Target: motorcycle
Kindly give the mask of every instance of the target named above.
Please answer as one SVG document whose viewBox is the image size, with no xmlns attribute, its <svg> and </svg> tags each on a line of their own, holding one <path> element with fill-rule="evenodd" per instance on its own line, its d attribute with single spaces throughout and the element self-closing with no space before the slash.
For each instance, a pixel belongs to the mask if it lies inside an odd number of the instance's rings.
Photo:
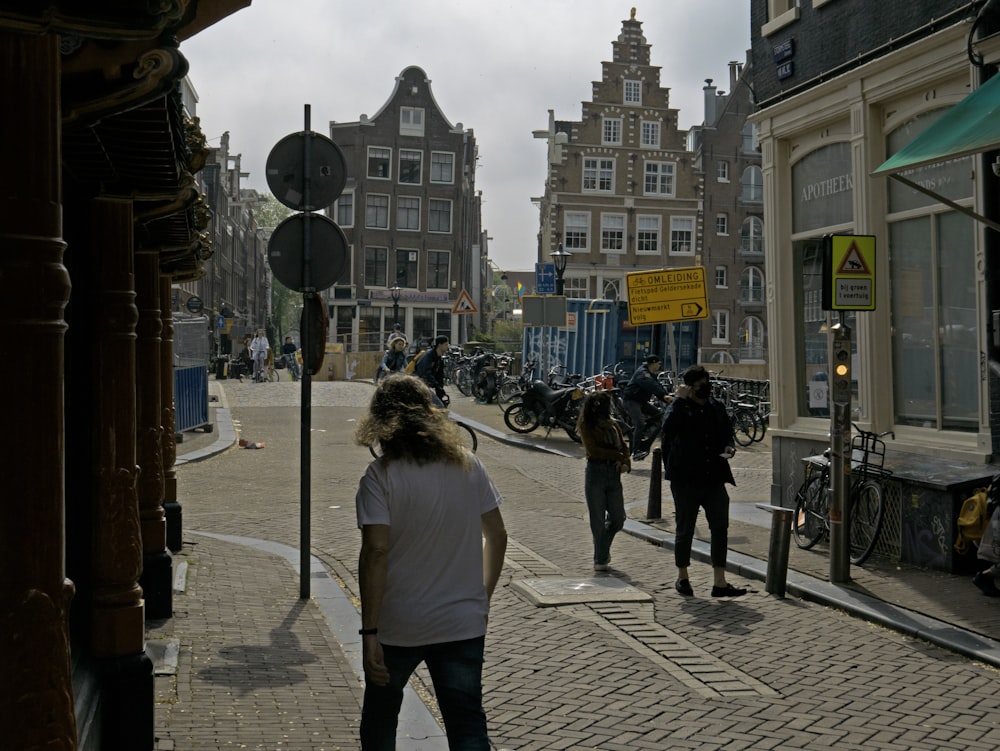
<svg viewBox="0 0 1000 751">
<path fill-rule="evenodd" d="M 518 433 L 529 433 L 541 426 L 546 426 L 546 436 L 555 427 L 562 428 L 573 441 L 580 442 L 580 437 L 577 431 L 577 421 L 582 404 L 583 392 L 579 387 L 574 385 L 554 390 L 543 381 L 536 379 L 520 397 L 520 401 L 513 404 L 504 411 L 504 421 L 511 430 Z"/>
</svg>

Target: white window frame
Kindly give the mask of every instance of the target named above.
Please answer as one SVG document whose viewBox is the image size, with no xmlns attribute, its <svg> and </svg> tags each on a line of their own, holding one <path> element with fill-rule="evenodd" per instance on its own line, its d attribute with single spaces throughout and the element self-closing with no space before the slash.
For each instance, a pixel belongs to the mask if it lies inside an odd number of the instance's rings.
<svg viewBox="0 0 1000 751">
<path fill-rule="evenodd" d="M 455 152 L 431 151 L 430 173 L 429 182 L 439 184 L 453 184 L 455 171 Z M 448 179 L 440 179 L 435 173 L 442 170 L 441 161 L 435 162 L 435 157 L 447 156 L 450 161 L 448 172 Z"/>
<path fill-rule="evenodd" d="M 563 226 L 563 241 L 564 249 L 571 252 L 585 252 L 589 250 L 589 245 L 591 218 L 591 212 L 580 212 L 568 211 L 564 213 Z"/>
<path fill-rule="evenodd" d="M 392 148 L 381 146 L 368 146 L 366 174 L 369 179 L 380 180 L 392 180 L 391 172 L 392 162 Z M 377 159 L 379 164 L 384 160 L 387 174 L 383 177 L 373 173 L 372 169 L 373 163 L 373 159 Z M 373 152 L 385 152 L 385 156 L 379 155 L 373 155 Z"/>
<path fill-rule="evenodd" d="M 623 118 L 605 117 L 602 121 L 602 145 L 622 145 Z"/>
<path fill-rule="evenodd" d="M 451 234 L 452 230 L 454 218 L 453 213 L 453 201 L 448 199 L 428 198 L 428 232 L 438 234 Z M 435 209 L 435 204 L 447 204 L 448 229 L 433 228 L 431 218 L 436 213 L 441 214 L 441 209 Z"/>
<path fill-rule="evenodd" d="M 642 120 L 640 124 L 640 148 L 659 148 L 661 136 L 661 123 L 657 121 Z"/>
<path fill-rule="evenodd" d="M 722 264 L 715 267 L 715 287 L 719 289 L 728 289 L 728 268 Z"/>
<path fill-rule="evenodd" d="M 763 203 L 763 177 L 761 167 L 754 165 L 750 165 L 744 171 L 741 177 L 741 200 L 746 203 Z"/>
<path fill-rule="evenodd" d="M 397 195 L 396 224 L 398 230 L 403 231 L 420 231 L 421 219 L 421 200 L 419 196 L 405 195 Z M 401 206 L 401 201 L 415 201 L 415 207 L 407 207 L 405 208 Z M 416 226 L 409 226 L 409 223 L 404 224 L 404 217 L 408 219 L 416 218 Z"/>
<path fill-rule="evenodd" d="M 648 160 L 644 163 L 643 184 L 643 195 L 674 197 L 676 188 L 676 163 L 672 162 Z M 654 189 L 650 190 L 651 183 Z"/>
<path fill-rule="evenodd" d="M 662 255 L 662 215 L 636 215 L 636 240 L 635 251 L 637 255 Z M 655 246 L 651 249 L 642 247 L 651 240 Z M 651 237 L 644 237 L 644 234 L 651 234 Z"/>
<path fill-rule="evenodd" d="M 423 137 L 425 132 L 424 127 L 424 116 L 425 112 L 424 108 L 408 107 L 400 107 L 400 126 L 399 131 L 401 136 L 412 136 Z"/>
<path fill-rule="evenodd" d="M 761 28 L 761 35 L 767 37 L 782 28 L 798 20 L 799 16 L 798 0 L 768 0 L 767 4 L 768 10 L 768 20 Z"/>
<path fill-rule="evenodd" d="M 763 234 L 764 228 L 763 221 L 760 217 L 750 216 L 743 220 L 740 230 L 740 249 L 745 253 L 764 254 L 764 238 Z"/>
<path fill-rule="evenodd" d="M 728 236 L 729 232 L 728 223 L 728 214 L 724 213 L 716 214 L 715 225 L 716 234 L 720 236 Z"/>
<path fill-rule="evenodd" d="M 625 79 L 623 86 L 623 103 L 629 105 L 642 105 L 642 84 L 641 80 Z"/>
<path fill-rule="evenodd" d="M 730 315 L 728 310 L 715 310 L 712 314 L 712 344 L 729 344 Z"/>
<path fill-rule="evenodd" d="M 563 279 L 564 285 L 564 294 L 570 298 L 578 298 L 585 299 L 589 298 L 589 277 L 582 277 L 568 276 Z"/>
<path fill-rule="evenodd" d="M 695 240 L 696 218 L 693 216 L 671 216 L 670 221 L 670 247 L 669 254 L 672 256 L 695 256 Z M 687 234 L 687 243 L 680 242 L 681 236 Z M 689 250 L 675 249 L 676 248 L 681 248 L 686 245 Z"/>
<path fill-rule="evenodd" d="M 397 181 L 399 184 L 412 185 L 419 185 L 422 183 L 423 151 L 418 149 L 410 149 L 400 148 L 398 151 L 397 176 Z M 417 160 L 407 159 L 407 162 L 416 162 L 418 167 L 416 181 L 403 181 L 403 172 L 404 154 L 411 155 L 417 155 Z"/>
<path fill-rule="evenodd" d="M 609 254 L 623 254 L 626 250 L 626 239 L 627 219 L 625 214 L 609 213 L 601 213 L 601 231 L 600 248 L 602 253 Z"/>
<path fill-rule="evenodd" d="M 366 195 L 365 218 L 365 227 L 375 229 L 389 229 L 391 203 L 389 194 L 378 194 L 370 193 Z M 377 213 L 381 206 L 372 206 L 372 199 L 384 199 L 385 220 L 385 224 L 369 224 L 370 212 L 374 207 Z"/>
<path fill-rule="evenodd" d="M 583 161 L 583 167 L 582 188 L 583 192 L 600 193 L 613 193 L 615 178 L 615 160 L 610 158 L 590 157 L 585 157 Z M 592 181 L 592 186 L 588 188 L 588 172 Z"/>
<path fill-rule="evenodd" d="M 753 266 L 747 266 L 741 274 L 740 283 L 740 302 L 755 305 L 762 305 L 764 302 L 765 288 L 765 278 L 762 270 Z"/>
<path fill-rule="evenodd" d="M 724 160 L 719 160 L 717 163 L 717 182 L 722 183 L 730 183 L 729 174 L 729 162 Z"/>
</svg>

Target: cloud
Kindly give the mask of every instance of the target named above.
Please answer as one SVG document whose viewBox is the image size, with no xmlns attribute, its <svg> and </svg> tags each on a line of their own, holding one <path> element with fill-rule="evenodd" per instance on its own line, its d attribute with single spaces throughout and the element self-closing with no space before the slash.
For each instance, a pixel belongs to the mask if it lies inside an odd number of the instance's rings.
<svg viewBox="0 0 1000 751">
<path fill-rule="evenodd" d="M 415 64 L 427 72 L 436 99 L 448 120 L 474 129 L 481 154 L 476 186 L 484 194 L 483 224 L 491 237 L 490 256 L 504 269 L 531 269 L 535 260 L 538 213 L 529 198 L 544 193 L 545 147 L 531 132 L 546 127 L 550 108 L 558 119 L 575 120 L 581 117 L 581 102 L 590 100 L 593 81 L 598 80 L 632 4 L 599 0 L 510 0 L 501 3 L 464 0 L 369 0 L 363 4 L 323 0 L 254 0 L 252 5 L 182 43 L 181 50 L 190 61 L 190 77 L 199 96 L 198 113 L 211 146 L 225 130 L 230 132 L 230 150 L 241 154 L 246 186 L 267 191 L 263 165 L 272 146 L 287 134 L 302 130 L 305 103 L 311 105 L 311 129 L 326 134 L 328 121 L 355 122 L 362 113 L 374 115 L 391 95 L 398 74 Z M 661 85 L 671 89 L 671 106 L 679 108 L 682 128 L 701 122 L 704 78 L 714 78 L 721 91 L 728 87 L 728 61 L 743 61 L 749 44 L 749 4 L 743 0 L 656 0 L 636 9 L 651 50 L 651 64 L 661 66 Z"/>
</svg>

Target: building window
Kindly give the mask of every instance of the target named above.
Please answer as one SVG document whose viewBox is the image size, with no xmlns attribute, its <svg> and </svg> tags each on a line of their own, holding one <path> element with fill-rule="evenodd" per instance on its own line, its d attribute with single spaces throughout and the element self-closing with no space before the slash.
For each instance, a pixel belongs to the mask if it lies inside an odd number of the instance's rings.
<svg viewBox="0 0 1000 751">
<path fill-rule="evenodd" d="M 746 121 L 742 130 L 742 151 L 746 153 L 755 152 L 759 151 L 759 143 L 757 126 L 752 122 Z"/>
<path fill-rule="evenodd" d="M 400 230 L 407 230 L 420 231 L 420 198 L 409 196 L 397 196 L 397 228 Z"/>
<path fill-rule="evenodd" d="M 587 251 L 589 247 L 590 212 L 566 212 L 564 222 L 564 249 L 572 251 Z"/>
<path fill-rule="evenodd" d="M 336 201 L 336 222 L 341 228 L 354 226 L 354 191 L 349 191 L 342 194 Z"/>
<path fill-rule="evenodd" d="M 762 304 L 764 299 L 764 276 L 760 269 L 753 267 L 746 267 L 741 275 L 739 298 L 740 302 L 746 304 Z"/>
<path fill-rule="evenodd" d="M 602 144 L 607 145 L 621 145 L 622 141 L 622 120 L 619 118 L 604 118 L 603 122 L 602 139 Z"/>
<path fill-rule="evenodd" d="M 724 289 L 728 287 L 728 275 L 726 266 L 715 266 L 715 284 L 716 288 Z"/>
<path fill-rule="evenodd" d="M 391 149 L 379 147 L 369 147 L 368 152 L 368 170 L 367 175 L 369 178 L 382 179 L 390 179 L 391 161 Z"/>
<path fill-rule="evenodd" d="M 426 252 L 428 260 L 427 267 L 427 289 L 449 289 L 449 273 L 450 253 L 446 251 L 431 250 Z"/>
<path fill-rule="evenodd" d="M 642 104 L 642 98 L 641 94 L 642 90 L 641 81 L 635 80 L 624 80 L 624 104 Z"/>
<path fill-rule="evenodd" d="M 694 246 L 693 241 L 695 221 L 693 217 L 671 217 L 670 255 L 694 255 Z"/>
<path fill-rule="evenodd" d="M 725 310 L 718 310 L 713 312 L 712 323 L 712 344 L 729 344 L 729 311 Z"/>
<path fill-rule="evenodd" d="M 625 220 L 625 215 L 613 214 L 601 214 L 601 251 L 607 253 L 620 253 L 624 251 Z"/>
<path fill-rule="evenodd" d="M 741 197 L 744 202 L 753 203 L 759 203 L 763 201 L 763 187 L 762 172 L 759 166 L 750 166 L 745 169 L 741 178 Z"/>
<path fill-rule="evenodd" d="M 574 298 L 588 298 L 588 278 L 584 277 L 564 277 L 564 293 L 567 297 Z"/>
<path fill-rule="evenodd" d="M 763 228 L 763 223 L 761 219 L 757 217 L 748 217 L 743 223 L 740 230 L 741 240 L 741 250 L 746 253 L 762 254 L 764 251 Z"/>
<path fill-rule="evenodd" d="M 674 163 L 666 162 L 646 161 L 645 166 L 644 195 L 651 195 L 674 196 L 674 179 L 675 167 Z"/>
<path fill-rule="evenodd" d="M 583 169 L 583 191 L 612 192 L 614 176 L 614 159 L 585 158 Z"/>
<path fill-rule="evenodd" d="M 413 288 L 417 288 L 418 284 L 418 266 L 419 252 L 415 249 L 397 249 L 395 255 L 395 284 L 401 287 Z"/>
<path fill-rule="evenodd" d="M 657 216 L 645 216 L 639 215 L 636 220 L 636 253 L 660 254 L 661 217 Z"/>
<path fill-rule="evenodd" d="M 753 360 L 761 361 L 765 360 L 764 329 L 763 322 L 755 316 L 749 316 L 742 321 L 738 335 L 741 362 Z"/>
<path fill-rule="evenodd" d="M 642 121 L 640 132 L 640 146 L 646 148 L 659 148 L 660 144 L 660 123 L 653 121 Z"/>
<path fill-rule="evenodd" d="M 399 183 L 408 184 L 420 184 L 422 177 L 422 160 L 423 152 L 416 150 L 400 149 L 399 154 L 399 174 L 398 179 Z"/>
<path fill-rule="evenodd" d="M 715 225 L 716 234 L 722 236 L 728 236 L 728 215 L 723 213 L 716 216 Z"/>
<path fill-rule="evenodd" d="M 424 135 L 424 112 L 423 108 L 400 107 L 400 135 L 418 136 L 421 137 Z"/>
<path fill-rule="evenodd" d="M 430 182 L 435 183 L 445 183 L 450 184 L 454 182 L 454 154 L 449 152 L 431 152 L 431 163 Z"/>
<path fill-rule="evenodd" d="M 366 228 L 388 229 L 389 225 L 389 196 L 380 194 L 368 194 L 366 197 L 366 219 L 365 224 Z"/>
<path fill-rule="evenodd" d="M 452 200 L 436 199 L 429 199 L 429 200 L 429 216 L 428 231 L 438 233 L 450 233 L 452 230 Z"/>
<path fill-rule="evenodd" d="M 388 286 L 386 282 L 387 278 L 387 259 L 388 249 L 384 247 L 365 247 L 364 285 L 367 287 L 384 287 Z"/>
<path fill-rule="evenodd" d="M 729 163 L 726 161 L 717 161 L 717 182 L 729 183 Z"/>
</svg>

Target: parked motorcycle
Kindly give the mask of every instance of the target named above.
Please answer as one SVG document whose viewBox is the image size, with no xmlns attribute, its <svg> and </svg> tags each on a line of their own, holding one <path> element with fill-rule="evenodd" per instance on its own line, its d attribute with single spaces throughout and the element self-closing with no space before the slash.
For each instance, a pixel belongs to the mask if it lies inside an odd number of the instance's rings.
<svg viewBox="0 0 1000 751">
<path fill-rule="evenodd" d="M 577 431 L 577 420 L 582 403 L 583 393 L 579 387 L 573 386 L 557 389 L 550 388 L 544 381 L 536 380 L 521 394 L 520 401 L 513 404 L 504 411 L 504 421 L 511 430 L 518 433 L 529 433 L 541 426 L 546 426 L 546 436 L 555 427 L 562 428 L 573 441 L 580 442 L 580 437 Z"/>
</svg>

